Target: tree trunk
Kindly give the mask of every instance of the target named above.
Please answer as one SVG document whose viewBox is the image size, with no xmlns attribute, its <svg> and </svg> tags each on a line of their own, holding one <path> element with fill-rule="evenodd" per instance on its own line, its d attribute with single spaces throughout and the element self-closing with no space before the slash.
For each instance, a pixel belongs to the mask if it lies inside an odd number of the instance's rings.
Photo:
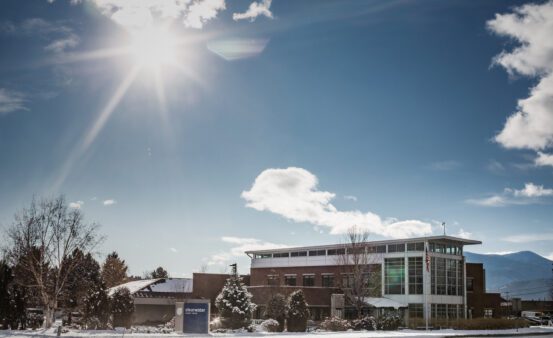
<svg viewBox="0 0 553 338">
<path fill-rule="evenodd" d="M 51 327 L 53 323 L 53 321 L 54 309 L 49 305 L 47 305 L 44 310 L 44 315 L 43 328 L 45 328 L 46 329 Z"/>
</svg>

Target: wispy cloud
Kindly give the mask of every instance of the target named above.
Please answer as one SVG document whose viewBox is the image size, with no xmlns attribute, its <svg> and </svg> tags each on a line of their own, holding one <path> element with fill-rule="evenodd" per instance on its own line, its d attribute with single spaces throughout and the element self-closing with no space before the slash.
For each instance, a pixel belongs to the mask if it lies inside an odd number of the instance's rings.
<svg viewBox="0 0 553 338">
<path fill-rule="evenodd" d="M 519 44 L 511 50 L 505 50 L 495 57 L 493 63 L 504 67 L 511 76 L 516 74 L 531 77 L 539 78 L 537 85 L 531 89 L 529 97 L 518 101 L 517 111 L 508 118 L 503 128 L 495 137 L 495 141 L 507 148 L 542 150 L 553 146 L 553 47 L 551 36 L 553 29 L 553 0 L 539 4 L 528 4 L 514 8 L 512 13 L 502 14 L 496 14 L 495 18 L 487 22 L 487 26 L 493 33 L 507 37 Z"/>
<path fill-rule="evenodd" d="M 505 188 L 501 194 L 496 194 L 488 197 L 466 200 L 467 203 L 477 205 L 488 207 L 500 207 L 510 205 L 521 205 L 541 203 L 543 202 L 543 198 L 553 196 L 553 189 L 546 188 L 542 185 L 537 185 L 533 183 L 526 183 L 523 189 L 517 189 Z"/>
<path fill-rule="evenodd" d="M 108 200 L 104 200 L 103 203 L 104 206 L 109 206 L 113 205 L 117 203 L 117 201 L 112 199 L 106 199 Z"/>
<path fill-rule="evenodd" d="M 541 241 L 553 241 L 553 233 L 549 232 L 551 233 L 532 233 L 516 235 L 508 236 L 501 239 L 505 241 L 513 243 L 525 243 Z"/>
<path fill-rule="evenodd" d="M 442 171 L 447 171 L 454 170 L 460 167 L 461 163 L 457 161 L 453 160 L 448 160 L 444 161 L 441 161 L 435 162 L 430 165 L 431 170 Z"/>
<path fill-rule="evenodd" d="M 84 205 L 84 201 L 75 201 L 77 202 L 73 202 L 69 203 L 69 207 L 75 209 L 79 209 Z"/>
<path fill-rule="evenodd" d="M 346 195 L 345 194 L 344 199 L 349 200 L 356 202 L 358 200 L 356 196 L 350 195 Z"/>
<path fill-rule="evenodd" d="M 170 250 L 168 251 L 171 251 L 173 253 L 178 253 L 179 252 L 176 248 L 172 247 L 168 249 Z"/>
<path fill-rule="evenodd" d="M 25 99 L 23 94 L 19 92 L 10 90 L 4 88 L 0 88 L 0 115 L 2 115 L 10 113 L 21 110 L 29 110 L 25 105 Z"/>
<path fill-rule="evenodd" d="M 505 255 L 510 254 L 515 252 L 513 251 L 501 251 L 497 252 L 487 252 L 484 254 L 489 255 Z"/>
<path fill-rule="evenodd" d="M 453 235 L 453 236 L 466 239 L 471 239 L 473 234 L 471 232 L 465 231 L 462 227 L 457 233 Z"/>
<path fill-rule="evenodd" d="M 407 220 L 401 221 L 391 218 L 384 220 L 377 214 L 370 212 L 362 212 L 358 210 L 344 211 L 339 210 L 330 202 L 335 198 L 335 194 L 331 192 L 318 190 L 318 181 L 317 177 L 305 169 L 293 167 L 283 169 L 266 169 L 257 177 L 249 191 L 243 191 L 241 195 L 247 202 L 246 206 L 259 211 L 269 211 L 295 222 L 305 222 L 320 226 L 329 228 L 331 234 L 339 234 L 344 233 L 351 227 L 355 225 L 374 234 L 390 237 L 407 237 L 431 234 L 431 224 L 417 220 Z"/>
<path fill-rule="evenodd" d="M 492 159 L 487 163 L 486 168 L 486 169 L 492 173 L 497 174 L 503 174 L 505 171 L 506 170 L 504 165 L 500 162 L 496 160 Z"/>
<path fill-rule="evenodd" d="M 535 162 L 534 162 L 536 166 L 552 166 L 553 168 L 553 154 L 544 153 L 542 152 L 538 152 L 538 156 L 536 157 Z"/>
<path fill-rule="evenodd" d="M 0 31 L 5 34 L 20 36 L 35 37 L 39 37 L 48 42 L 44 48 L 45 50 L 56 53 L 62 53 L 69 49 L 76 47 L 79 44 L 80 40 L 78 36 L 71 27 L 65 23 L 57 21 L 50 21 L 40 18 L 29 18 L 17 23 L 9 22 L 4 22 L 0 27 Z"/>
<path fill-rule="evenodd" d="M 271 19 L 273 18 L 273 14 L 270 10 L 272 0 L 263 0 L 257 1 L 251 3 L 246 11 L 242 13 L 233 13 L 233 20 L 237 21 L 240 20 L 247 20 L 254 21 L 259 16 L 264 16 Z"/>
<path fill-rule="evenodd" d="M 220 252 L 211 256 L 208 262 L 209 265 L 224 264 L 235 258 L 242 257 L 244 256 L 246 251 L 253 250 L 261 250 L 281 248 L 285 248 L 287 245 L 273 243 L 264 241 L 259 239 L 251 238 L 244 238 L 228 236 L 223 236 L 225 237 L 221 237 L 221 241 L 225 244 L 229 244 L 233 246 L 229 250 Z"/>
</svg>

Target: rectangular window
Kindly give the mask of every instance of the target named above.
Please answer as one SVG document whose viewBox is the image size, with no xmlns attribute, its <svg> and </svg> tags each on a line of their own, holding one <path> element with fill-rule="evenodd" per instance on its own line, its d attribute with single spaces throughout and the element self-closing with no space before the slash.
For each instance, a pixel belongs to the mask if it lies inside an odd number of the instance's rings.
<svg viewBox="0 0 553 338">
<path fill-rule="evenodd" d="M 432 313 L 432 318 L 445 319 L 447 315 L 447 308 L 446 304 L 433 304 L 431 305 Z"/>
<path fill-rule="evenodd" d="M 326 250 L 313 250 L 309 251 L 309 256 L 322 256 L 326 255 Z"/>
<path fill-rule="evenodd" d="M 405 262 L 404 258 L 385 258 L 385 294 L 405 294 Z"/>
<path fill-rule="evenodd" d="M 448 319 L 457 319 L 458 311 L 458 305 L 454 304 L 448 304 L 447 307 L 447 313 Z"/>
<path fill-rule="evenodd" d="M 313 275 L 303 275 L 303 286 L 314 286 L 315 284 L 315 276 Z"/>
<path fill-rule="evenodd" d="M 409 318 L 423 318 L 424 316 L 424 308 L 422 303 L 410 303 L 408 304 Z"/>
<path fill-rule="evenodd" d="M 386 253 L 386 245 L 382 245 L 378 246 L 368 246 L 367 249 L 367 253 Z"/>
<path fill-rule="evenodd" d="M 423 257 L 409 257 L 408 260 L 409 287 L 409 294 L 423 294 Z"/>
<path fill-rule="evenodd" d="M 254 257 L 255 258 L 257 259 L 272 258 L 272 254 L 255 254 Z"/>
<path fill-rule="evenodd" d="M 447 294 L 450 295 L 457 295 L 457 261 L 455 260 L 450 259 L 446 259 L 446 264 L 447 286 Z"/>
<path fill-rule="evenodd" d="M 388 247 L 388 253 L 399 252 L 405 252 L 405 243 L 400 243 L 402 244 L 389 244 Z"/>
<path fill-rule="evenodd" d="M 414 243 L 407 243 L 407 251 L 412 252 L 420 252 L 424 251 L 424 242 L 416 242 Z"/>
<path fill-rule="evenodd" d="M 275 253 L 273 254 L 273 258 L 276 258 L 289 257 L 289 253 L 287 252 L 285 253 Z"/>
<path fill-rule="evenodd" d="M 353 287 L 354 283 L 354 275 L 350 273 L 343 273 L 342 275 L 341 273 L 342 281 L 341 287 L 344 288 L 349 288 Z"/>
<path fill-rule="evenodd" d="M 472 277 L 467 277 L 466 281 L 467 285 L 467 292 L 473 292 L 474 290 L 474 278 Z"/>
<path fill-rule="evenodd" d="M 268 275 L 267 278 L 267 284 L 272 286 L 276 286 L 279 285 L 279 276 L 277 275 Z"/>
<path fill-rule="evenodd" d="M 322 286 L 325 287 L 334 287 L 335 283 L 334 282 L 334 275 L 322 275 Z"/>
<path fill-rule="evenodd" d="M 301 251 L 297 252 L 291 252 L 291 257 L 300 257 L 307 256 L 307 251 Z"/>
<path fill-rule="evenodd" d="M 284 277 L 284 284 L 288 286 L 296 286 L 296 275 L 288 275 Z"/>
<path fill-rule="evenodd" d="M 484 317 L 487 318 L 492 318 L 493 316 L 493 309 L 487 308 L 485 309 L 484 310 Z"/>
<path fill-rule="evenodd" d="M 345 253 L 345 248 L 340 248 L 342 249 L 329 249 L 327 254 L 330 255 L 344 255 Z"/>
</svg>

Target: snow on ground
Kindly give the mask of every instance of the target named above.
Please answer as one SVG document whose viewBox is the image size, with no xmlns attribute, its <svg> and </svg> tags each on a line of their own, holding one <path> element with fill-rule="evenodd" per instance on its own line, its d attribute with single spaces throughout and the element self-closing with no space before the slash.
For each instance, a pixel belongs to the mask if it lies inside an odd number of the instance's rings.
<svg viewBox="0 0 553 338">
<path fill-rule="evenodd" d="M 438 330 L 426 332 L 426 331 L 407 330 L 395 331 L 366 331 L 344 332 L 321 332 L 299 333 L 264 333 L 260 332 L 250 333 L 215 333 L 208 335 L 180 334 L 175 333 L 164 334 L 127 333 L 112 331 L 72 331 L 62 334 L 62 337 L 75 337 L 110 338 L 121 337 L 142 338 L 165 337 L 169 338 L 182 337 L 264 337 L 315 338 L 319 337 L 326 338 L 371 338 L 400 337 L 404 338 L 413 337 L 419 338 L 424 337 L 487 336 L 501 335 L 504 336 L 513 336 L 522 335 L 526 336 L 539 335 L 543 337 L 553 337 L 553 327 L 533 327 L 516 330 L 474 330 L 470 331 L 460 330 Z M 50 330 L 22 331 L 0 331 L 0 338 L 22 338 L 45 337 L 56 337 L 55 328 Z"/>
</svg>

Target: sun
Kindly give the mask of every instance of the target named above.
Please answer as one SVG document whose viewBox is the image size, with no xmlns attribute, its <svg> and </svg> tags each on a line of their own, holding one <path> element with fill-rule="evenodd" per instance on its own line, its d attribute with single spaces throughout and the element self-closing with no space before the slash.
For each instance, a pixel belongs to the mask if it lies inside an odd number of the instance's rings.
<svg viewBox="0 0 553 338">
<path fill-rule="evenodd" d="M 176 63 L 176 46 L 177 42 L 175 36 L 167 29 L 156 27 L 151 27 L 134 33 L 132 36 L 132 42 L 129 48 L 130 54 L 138 66 L 142 67 L 155 68 L 166 65 Z"/>
</svg>

